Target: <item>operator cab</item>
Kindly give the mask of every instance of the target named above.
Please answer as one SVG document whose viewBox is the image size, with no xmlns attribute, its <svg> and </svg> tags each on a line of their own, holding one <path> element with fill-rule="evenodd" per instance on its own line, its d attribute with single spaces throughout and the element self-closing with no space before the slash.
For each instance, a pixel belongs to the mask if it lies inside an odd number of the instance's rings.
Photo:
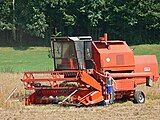
<svg viewBox="0 0 160 120">
<path fill-rule="evenodd" d="M 55 70 L 71 70 L 76 69 L 74 70 L 82 69 L 86 69 L 86 64 L 84 64 L 92 58 L 91 44 L 92 38 L 89 36 L 84 36 L 82 37 L 51 37 L 51 49 L 52 55 L 54 62 L 54 66 Z"/>
</svg>

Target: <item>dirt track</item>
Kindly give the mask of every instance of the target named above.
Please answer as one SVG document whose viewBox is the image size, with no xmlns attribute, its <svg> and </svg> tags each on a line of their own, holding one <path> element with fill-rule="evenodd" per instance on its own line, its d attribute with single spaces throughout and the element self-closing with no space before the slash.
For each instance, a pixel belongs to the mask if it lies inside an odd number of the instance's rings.
<svg viewBox="0 0 160 120">
<path fill-rule="evenodd" d="M 43 119 L 50 120 L 67 120 L 65 119 L 74 120 L 103 120 L 109 119 L 112 120 L 124 120 L 122 119 L 129 120 L 144 120 L 142 119 L 149 120 L 160 120 L 160 88 L 159 90 L 160 84 L 158 83 L 159 84 L 152 88 L 147 88 L 142 87 L 147 93 L 148 96 L 149 94 L 151 98 L 147 98 L 146 103 L 144 104 L 133 104 L 132 102 L 116 103 L 112 105 L 108 106 L 101 107 L 95 106 L 97 107 L 87 107 L 89 108 L 84 107 L 80 108 L 70 107 L 62 107 L 53 105 L 41 106 L 23 106 L 20 102 L 16 103 L 12 103 L 12 107 L 8 108 L 4 107 L 0 107 L 0 120 L 45 120 Z M 13 88 L 15 87 L 11 85 L 15 85 L 17 86 L 19 91 L 23 91 L 22 88 L 23 88 L 21 82 L 20 84 L 20 79 L 22 75 L 16 74 L 0 74 L 0 79 L 1 83 L 3 83 L 4 92 L 6 92 L 6 95 L 3 96 L 7 96 L 7 91 L 8 93 Z M 13 83 L 14 84 L 9 84 L 9 83 Z M 11 81 L 13 82 L 8 82 Z M 155 95 L 157 96 L 152 96 Z"/>
</svg>

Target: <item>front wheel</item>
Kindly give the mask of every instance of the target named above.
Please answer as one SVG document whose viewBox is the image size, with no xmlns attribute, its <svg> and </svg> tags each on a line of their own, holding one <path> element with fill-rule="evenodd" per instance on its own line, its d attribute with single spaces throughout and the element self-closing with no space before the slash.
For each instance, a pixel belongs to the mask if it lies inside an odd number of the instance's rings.
<svg viewBox="0 0 160 120">
<path fill-rule="evenodd" d="M 143 92 L 141 91 L 135 91 L 134 98 L 134 103 L 139 103 L 140 104 L 145 103 L 145 96 Z"/>
</svg>

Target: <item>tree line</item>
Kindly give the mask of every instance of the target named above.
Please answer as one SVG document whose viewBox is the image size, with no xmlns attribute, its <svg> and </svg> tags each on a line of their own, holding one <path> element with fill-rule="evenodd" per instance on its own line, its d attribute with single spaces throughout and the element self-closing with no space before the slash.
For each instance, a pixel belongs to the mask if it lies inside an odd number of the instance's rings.
<svg viewBox="0 0 160 120">
<path fill-rule="evenodd" d="M 60 36 L 90 35 L 95 39 L 104 33 L 108 33 L 110 39 L 121 39 L 126 40 L 129 44 L 152 43 L 160 43 L 160 4 L 159 0 L 0 0 L 0 31 L 12 31 L 13 39 L 11 42 L 18 41 L 18 43 L 25 42 L 22 38 L 23 34 L 28 34 L 33 36 L 37 36 L 48 41 L 51 35 Z"/>
</svg>

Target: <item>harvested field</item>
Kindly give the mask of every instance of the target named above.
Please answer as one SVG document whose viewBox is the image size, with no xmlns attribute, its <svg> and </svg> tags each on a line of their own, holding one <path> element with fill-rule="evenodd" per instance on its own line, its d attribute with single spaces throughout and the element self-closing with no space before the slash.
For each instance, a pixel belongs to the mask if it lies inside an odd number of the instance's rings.
<svg viewBox="0 0 160 120">
<path fill-rule="evenodd" d="M 144 86 L 140 86 L 138 89 L 144 90 L 146 94 L 147 98 L 145 104 L 133 104 L 131 101 L 119 103 L 116 103 L 112 105 L 107 106 L 85 107 L 78 108 L 74 107 L 62 107 L 57 105 L 53 105 L 31 106 L 25 106 L 20 102 L 16 99 L 22 96 L 23 96 L 24 92 L 23 85 L 20 80 L 22 76 L 22 74 L 17 74 L 1 73 L 0 76 L 0 85 L 1 89 L 0 98 L 0 120 L 26 120 L 30 119 L 37 120 L 41 120 L 45 119 L 47 120 L 51 120 L 56 119 L 54 120 L 66 119 L 73 120 L 71 119 L 79 120 L 83 120 L 88 119 L 86 120 L 109 119 L 116 120 L 123 119 L 128 120 L 126 119 L 135 120 L 143 120 L 141 119 L 150 120 L 159 120 L 160 118 L 160 82 L 159 82 L 153 86 L 155 87 L 149 88 Z M 16 86 L 17 88 L 16 93 L 13 95 L 15 96 L 16 100 L 11 99 L 6 103 L 4 105 L 4 101 L 5 101 L 7 97 Z"/>
</svg>

